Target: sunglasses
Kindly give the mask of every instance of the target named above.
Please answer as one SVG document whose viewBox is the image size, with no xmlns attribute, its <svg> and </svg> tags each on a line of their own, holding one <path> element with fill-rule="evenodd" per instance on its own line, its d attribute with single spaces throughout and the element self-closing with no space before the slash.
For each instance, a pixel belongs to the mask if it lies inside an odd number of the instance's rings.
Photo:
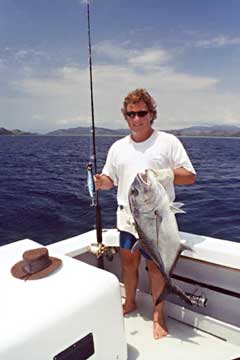
<svg viewBox="0 0 240 360">
<path fill-rule="evenodd" d="M 146 116 L 149 112 L 150 111 L 146 111 L 142 110 L 143 111 L 132 111 L 126 112 L 126 116 L 130 118 L 135 118 L 136 115 L 141 118 Z"/>
</svg>

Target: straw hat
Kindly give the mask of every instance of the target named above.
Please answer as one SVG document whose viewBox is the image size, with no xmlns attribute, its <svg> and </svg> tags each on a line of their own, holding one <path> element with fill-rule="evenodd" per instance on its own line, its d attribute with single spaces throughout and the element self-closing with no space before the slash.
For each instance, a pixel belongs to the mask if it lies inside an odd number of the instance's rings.
<svg viewBox="0 0 240 360">
<path fill-rule="evenodd" d="M 62 260 L 54 257 L 50 257 L 47 248 L 43 247 L 25 251 L 22 255 L 23 259 L 14 265 L 11 269 L 11 274 L 15 277 L 24 280 L 34 280 L 39 279 L 48 275 L 58 268 L 62 264 Z"/>
</svg>

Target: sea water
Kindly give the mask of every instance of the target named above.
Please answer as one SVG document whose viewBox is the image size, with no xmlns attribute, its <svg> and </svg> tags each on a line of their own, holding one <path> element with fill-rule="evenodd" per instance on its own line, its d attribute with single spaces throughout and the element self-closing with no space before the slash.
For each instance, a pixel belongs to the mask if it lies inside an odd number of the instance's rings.
<svg viewBox="0 0 240 360">
<path fill-rule="evenodd" d="M 90 206 L 91 202 L 87 187 L 87 175 L 86 166 L 90 157 L 91 141 L 90 137 L 78 136 L 73 137 L 54 136 L 0 136 L 0 245 L 26 238 L 34 240 L 44 245 L 74 236 L 94 228 L 95 220 L 95 208 Z M 194 185 L 176 186 L 177 201 L 183 202 L 186 213 L 177 215 L 179 230 L 187 232 L 240 242 L 240 223 L 239 214 L 240 192 L 240 138 L 180 137 L 188 153 L 197 172 L 197 180 Z M 102 212 L 102 223 L 104 228 L 115 227 L 116 195 L 116 189 L 108 191 L 100 191 L 99 195 Z M 109 146 L 119 137 L 97 137 L 97 167 L 100 172 L 104 163 Z"/>
</svg>

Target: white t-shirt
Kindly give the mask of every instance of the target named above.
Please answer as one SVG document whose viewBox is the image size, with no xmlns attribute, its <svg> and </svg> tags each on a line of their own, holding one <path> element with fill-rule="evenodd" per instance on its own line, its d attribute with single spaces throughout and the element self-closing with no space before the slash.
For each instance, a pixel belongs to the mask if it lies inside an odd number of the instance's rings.
<svg viewBox="0 0 240 360">
<path fill-rule="evenodd" d="M 146 141 L 140 142 L 133 141 L 130 135 L 127 136 L 117 141 L 110 147 L 102 173 L 110 177 L 116 186 L 118 186 L 117 197 L 118 204 L 128 208 L 128 193 L 130 186 L 138 172 L 143 172 L 147 169 L 151 169 L 156 170 L 168 168 L 172 169 L 183 167 L 195 174 L 195 171 L 187 154 L 181 142 L 174 135 L 160 131 L 161 132 L 154 130 L 151 136 Z M 173 182 L 167 191 L 170 201 L 174 201 L 175 197 L 174 185 Z"/>
</svg>

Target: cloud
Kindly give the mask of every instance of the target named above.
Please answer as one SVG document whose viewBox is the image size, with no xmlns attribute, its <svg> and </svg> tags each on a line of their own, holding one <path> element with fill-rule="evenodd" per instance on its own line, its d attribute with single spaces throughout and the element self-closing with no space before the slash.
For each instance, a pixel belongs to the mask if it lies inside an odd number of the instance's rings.
<svg viewBox="0 0 240 360">
<path fill-rule="evenodd" d="M 167 51 L 160 49 L 147 49 L 142 52 L 137 51 L 136 53 L 131 55 L 131 56 L 128 60 L 129 64 L 140 67 L 159 67 L 168 63 L 171 58 L 171 56 Z"/>
<path fill-rule="evenodd" d="M 223 122 L 230 123 L 235 123 L 240 120 L 240 109 L 239 94 L 227 93 L 219 93 L 217 90 L 221 83 L 220 79 L 214 77 L 202 76 L 178 71 L 173 67 L 174 59 L 171 53 L 161 48 L 152 48 L 146 49 L 142 52 L 136 48 L 117 45 L 106 41 L 95 46 L 97 56 L 102 57 L 106 61 L 95 61 L 93 68 L 93 79 L 94 103 L 96 126 L 101 126 L 113 128 L 119 128 L 126 127 L 126 123 L 121 114 L 120 110 L 124 96 L 130 91 L 138 87 L 144 87 L 153 95 L 158 105 L 158 118 L 155 125 L 163 129 L 172 128 L 177 128 L 203 122 L 219 123 Z M 43 132 L 61 127 L 89 126 L 91 114 L 89 80 L 89 70 L 87 66 L 73 65 L 66 65 L 47 71 L 44 75 L 34 68 L 28 69 L 25 64 L 26 71 L 21 72 L 21 77 L 8 82 L 14 96 L 0 97 L 0 106 L 2 110 L 2 116 L 8 128 L 21 128 L 30 130 L 37 129 Z"/>
<path fill-rule="evenodd" d="M 0 71 L 3 71 L 5 68 L 5 61 L 4 60 L 0 58 Z"/>
<path fill-rule="evenodd" d="M 49 54 L 45 51 L 37 49 L 31 48 L 23 48 L 19 49 L 8 47 L 4 47 L 6 48 L 0 49 L 0 57 L 6 66 L 27 66 L 27 67 L 39 65 L 49 64 L 50 61 L 51 63 L 51 58 Z"/>
<path fill-rule="evenodd" d="M 142 51 L 132 47 L 130 43 L 125 43 L 121 45 L 116 45 L 109 41 L 104 41 L 94 46 L 94 50 L 99 57 L 106 58 L 110 60 L 117 61 L 118 63 L 127 64 L 131 66 L 139 67 L 144 68 L 155 67 L 159 67 L 169 62 L 172 57 L 170 53 L 164 49 L 159 48 L 146 48 Z"/>
<path fill-rule="evenodd" d="M 196 47 L 209 48 L 218 48 L 228 46 L 236 45 L 240 45 L 240 37 L 231 37 L 223 35 L 219 35 L 219 36 L 208 39 L 206 39 L 198 40 L 195 44 Z"/>
<path fill-rule="evenodd" d="M 79 3 L 82 4 L 87 4 L 91 1 L 87 0 L 79 0 Z"/>
<path fill-rule="evenodd" d="M 62 97 L 66 99 L 69 97 L 76 96 L 75 93 L 77 94 L 81 88 L 83 84 L 87 85 L 87 75 L 88 77 L 87 69 L 83 69 L 69 66 L 64 66 L 64 67 L 55 69 L 48 74 L 48 76 L 44 76 L 38 77 L 33 75 L 27 76 L 17 81 L 12 81 L 12 86 L 15 90 L 22 94 L 31 96 L 40 97 Z"/>
<path fill-rule="evenodd" d="M 103 41 L 93 46 L 93 49 L 97 56 L 98 56 L 112 60 L 116 60 L 119 62 L 125 61 L 129 58 L 131 51 L 127 47 L 118 45 L 114 45 L 112 42 L 108 41 Z"/>
<path fill-rule="evenodd" d="M 115 77 L 119 78 L 114 80 L 115 85 L 116 81 L 123 82 L 135 83 L 140 81 L 141 83 L 149 81 L 145 79 L 151 79 L 151 83 L 161 84 L 165 91 L 180 90 L 190 91 L 197 90 L 204 90 L 213 87 L 220 81 L 216 78 L 192 75 L 176 71 L 172 63 L 174 59 L 170 52 L 161 48 L 145 48 L 144 51 L 138 49 L 134 49 L 130 44 L 122 46 L 118 45 L 116 46 L 111 42 L 108 41 L 97 44 L 94 48 L 98 56 L 106 57 L 114 61 L 108 65 L 108 60 L 105 65 L 101 65 L 95 66 L 95 71 L 98 71 L 98 79 L 104 75 L 104 82 L 106 78 L 114 79 Z"/>
</svg>

